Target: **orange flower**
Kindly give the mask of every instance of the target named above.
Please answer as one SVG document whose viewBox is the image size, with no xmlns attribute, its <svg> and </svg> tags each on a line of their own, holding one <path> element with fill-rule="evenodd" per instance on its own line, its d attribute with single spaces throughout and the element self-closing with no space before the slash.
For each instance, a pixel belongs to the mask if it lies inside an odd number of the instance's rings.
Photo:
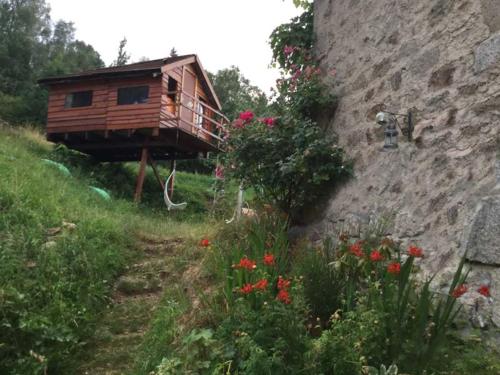
<svg viewBox="0 0 500 375">
<path fill-rule="evenodd" d="M 362 257 L 364 255 L 363 252 L 360 241 L 358 241 L 350 246 L 349 251 L 354 255 L 358 257 Z"/>
<path fill-rule="evenodd" d="M 277 295 L 277 299 L 285 304 L 290 304 L 291 302 L 290 296 L 288 291 L 286 290 L 280 290 Z"/>
<path fill-rule="evenodd" d="M 238 264 L 233 266 L 235 268 L 239 268 L 246 269 L 250 271 L 256 268 L 256 262 L 251 260 L 246 257 L 243 257 Z"/>
<path fill-rule="evenodd" d="M 273 266 L 275 263 L 275 259 L 273 254 L 267 253 L 266 253 L 263 258 L 263 263 L 268 266 Z"/>
<path fill-rule="evenodd" d="M 199 246 L 206 247 L 210 246 L 210 242 L 207 238 L 203 238 L 200 242 L 199 244 L 201 245 Z"/>
<path fill-rule="evenodd" d="M 241 288 L 239 289 L 240 293 L 244 294 L 248 294 L 252 292 L 253 290 L 253 285 L 248 283 Z"/>
<path fill-rule="evenodd" d="M 490 291 L 489 286 L 485 285 L 481 285 L 478 289 L 477 292 L 486 297 L 490 297 Z"/>
<path fill-rule="evenodd" d="M 253 285 L 253 287 L 254 289 L 264 291 L 262 290 L 266 290 L 268 286 L 268 280 L 266 279 L 262 279 Z"/>
<path fill-rule="evenodd" d="M 382 254 L 377 250 L 373 250 L 370 255 L 370 257 L 371 261 L 375 262 L 382 261 L 384 258 Z"/>
<path fill-rule="evenodd" d="M 284 279 L 280 276 L 279 275 L 277 286 L 279 290 L 285 290 L 289 288 L 291 284 L 291 281 L 289 280 Z"/>
<path fill-rule="evenodd" d="M 469 290 L 465 284 L 462 284 L 460 285 L 452 291 L 451 296 L 455 298 L 459 298 Z"/>
<path fill-rule="evenodd" d="M 390 263 L 387 267 L 387 272 L 393 274 L 399 274 L 401 269 L 401 264 L 397 262 L 392 262 L 394 263 Z"/>
<path fill-rule="evenodd" d="M 408 254 L 413 257 L 423 257 L 423 251 L 421 248 L 414 246 L 410 246 L 408 249 Z"/>
</svg>

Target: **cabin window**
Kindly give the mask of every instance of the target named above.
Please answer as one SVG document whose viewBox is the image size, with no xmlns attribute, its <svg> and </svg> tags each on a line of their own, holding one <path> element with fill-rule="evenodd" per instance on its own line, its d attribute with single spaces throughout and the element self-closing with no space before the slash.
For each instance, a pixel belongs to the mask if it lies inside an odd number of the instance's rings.
<svg viewBox="0 0 500 375">
<path fill-rule="evenodd" d="M 79 92 L 74 92 L 67 95 L 66 94 L 65 103 L 65 108 L 73 108 L 91 106 L 92 104 L 93 91 L 83 91 Z"/>
<path fill-rule="evenodd" d="M 178 83 L 176 80 L 169 76 L 168 81 L 168 85 L 167 89 L 168 91 L 168 97 L 174 102 L 176 102 L 176 95 L 178 88 Z"/>
<path fill-rule="evenodd" d="M 118 89 L 118 95 L 117 104 L 119 105 L 136 104 L 140 104 L 147 103 L 149 96 L 149 86 L 138 86 L 136 87 L 127 87 Z"/>
</svg>

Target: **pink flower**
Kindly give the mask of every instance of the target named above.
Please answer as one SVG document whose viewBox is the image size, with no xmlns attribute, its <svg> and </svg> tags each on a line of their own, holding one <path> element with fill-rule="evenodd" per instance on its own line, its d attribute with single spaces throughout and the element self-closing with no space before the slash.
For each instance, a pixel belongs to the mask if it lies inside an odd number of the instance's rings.
<svg viewBox="0 0 500 375">
<path fill-rule="evenodd" d="M 262 122 L 270 128 L 274 126 L 276 119 L 273 117 L 267 117 L 263 119 Z"/>
<path fill-rule="evenodd" d="M 296 81 L 301 75 L 302 71 L 301 73 L 301 70 L 296 70 L 293 75 L 292 77 L 292 81 Z"/>
<path fill-rule="evenodd" d="M 235 128 L 240 128 L 240 129 L 244 127 L 245 126 L 245 122 L 240 118 L 236 119 L 235 119 L 232 124 Z"/>
<path fill-rule="evenodd" d="M 294 50 L 294 47 L 293 46 L 289 46 L 287 44 L 284 48 L 283 53 L 284 51 L 285 56 L 288 56 L 292 54 Z"/>
<path fill-rule="evenodd" d="M 215 178 L 219 180 L 223 180 L 224 178 L 224 170 L 223 166 L 219 165 L 218 165 L 215 170 Z"/>
<path fill-rule="evenodd" d="M 245 122 L 251 121 L 254 117 L 254 116 L 253 112 L 249 111 L 244 111 L 246 112 L 241 112 L 239 116 L 239 119 L 244 121 Z"/>
</svg>

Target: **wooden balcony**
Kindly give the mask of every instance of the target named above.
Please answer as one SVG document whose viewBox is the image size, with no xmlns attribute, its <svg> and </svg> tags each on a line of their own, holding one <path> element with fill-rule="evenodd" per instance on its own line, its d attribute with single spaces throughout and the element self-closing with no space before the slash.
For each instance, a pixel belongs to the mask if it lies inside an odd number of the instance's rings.
<svg viewBox="0 0 500 375">
<path fill-rule="evenodd" d="M 195 137 L 200 140 L 208 143 L 218 150 L 222 149 L 223 140 L 227 126 L 229 122 L 228 118 L 220 112 L 198 98 L 191 95 L 183 91 L 168 91 L 164 102 L 163 98 L 160 114 L 160 129 L 169 129 L 176 128 L 181 130 L 187 134 Z"/>
</svg>

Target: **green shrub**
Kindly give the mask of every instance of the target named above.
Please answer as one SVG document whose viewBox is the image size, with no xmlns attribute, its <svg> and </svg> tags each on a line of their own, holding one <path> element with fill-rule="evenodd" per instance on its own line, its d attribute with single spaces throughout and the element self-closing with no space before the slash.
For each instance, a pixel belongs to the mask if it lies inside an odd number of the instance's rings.
<svg viewBox="0 0 500 375">
<path fill-rule="evenodd" d="M 322 333 L 321 337 L 315 341 L 309 354 L 311 363 L 314 370 L 310 373 L 323 374 L 348 375 L 361 373 L 362 366 L 368 362 L 380 360 L 380 357 L 376 358 L 371 357 L 380 350 L 379 342 L 383 342 L 384 336 L 382 321 L 383 317 L 377 310 L 369 310 L 363 311 L 360 309 L 332 319 L 331 327 Z"/>
<path fill-rule="evenodd" d="M 220 325 L 216 332 L 216 337 L 225 345 L 223 350 L 226 354 L 219 362 L 231 362 L 233 368 L 243 374 L 284 374 L 297 373 L 303 369 L 305 365 L 303 355 L 307 350 L 309 343 L 305 322 L 305 307 L 298 287 L 293 287 L 292 292 L 293 298 L 290 304 L 285 304 L 272 298 L 258 310 L 254 309 L 243 299 L 238 300 L 227 318 Z"/>
<path fill-rule="evenodd" d="M 319 318 L 322 324 L 326 325 L 334 313 L 343 307 L 342 302 L 343 297 L 342 292 L 345 279 L 343 274 L 336 271 L 331 262 L 335 260 L 332 247 L 327 244 L 319 249 L 311 248 L 306 248 L 300 252 L 294 262 L 294 271 L 297 277 L 302 277 L 305 298 L 310 309 L 311 319 Z"/>
</svg>

